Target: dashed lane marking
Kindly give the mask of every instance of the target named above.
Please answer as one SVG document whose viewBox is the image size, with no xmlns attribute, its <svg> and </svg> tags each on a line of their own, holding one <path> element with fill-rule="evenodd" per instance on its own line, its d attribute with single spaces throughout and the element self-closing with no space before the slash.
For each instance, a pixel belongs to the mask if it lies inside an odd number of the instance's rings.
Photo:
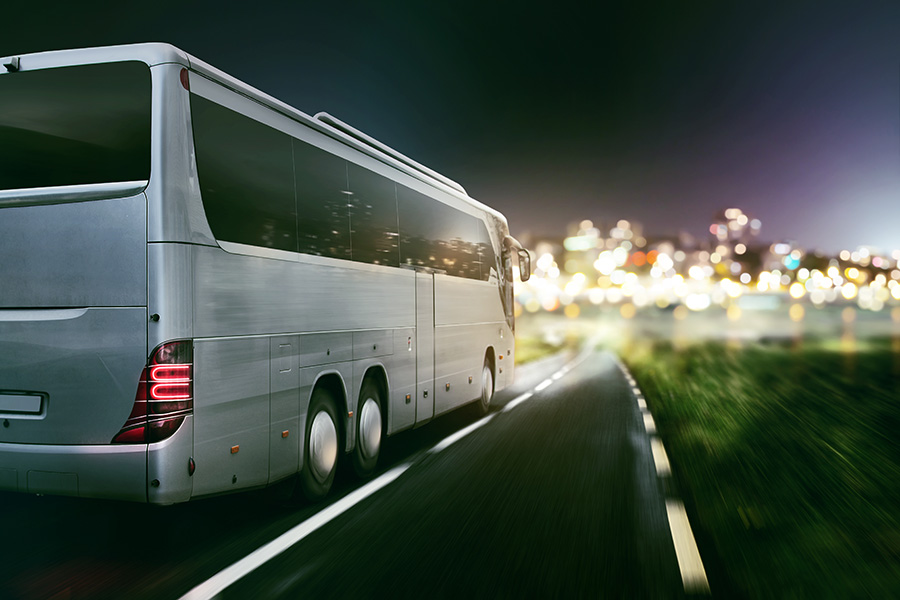
<svg viewBox="0 0 900 600">
<path fill-rule="evenodd" d="M 665 449 L 661 440 L 656 437 L 651 437 L 651 449 L 658 476 L 668 476 L 672 473 Z"/>
<path fill-rule="evenodd" d="M 437 444 L 427 452 L 434 454 L 440 452 L 469 434 L 485 425 L 494 418 L 494 414 L 489 414 L 489 415 L 449 436 Z"/>
<path fill-rule="evenodd" d="M 537 385 L 534 389 L 535 392 L 538 392 L 542 391 L 547 388 L 553 383 L 553 379 L 546 379 L 541 383 Z"/>
<path fill-rule="evenodd" d="M 690 593 L 709 592 L 709 586 L 702 560 L 699 553 L 685 509 L 681 501 L 677 500 L 666 500 L 666 508 L 671 532 L 685 591 Z"/>
<path fill-rule="evenodd" d="M 533 394 L 530 392 L 526 392 L 517 397 L 505 405 L 502 412 L 507 412 L 511 410 L 523 402 L 531 398 Z"/>
<path fill-rule="evenodd" d="M 666 511 L 677 560 L 685 592 L 692 594 L 710 594 L 709 586 L 702 560 L 691 529 L 690 523 L 682 502 L 677 498 L 667 498 L 666 503 Z M 658 477 L 663 478 L 671 476 L 671 467 L 663 443 L 656 435 L 656 426 L 643 395 L 626 367 L 619 361 L 619 367 L 631 387 L 641 413 L 645 429 L 650 438 L 650 447 Z"/>
</svg>

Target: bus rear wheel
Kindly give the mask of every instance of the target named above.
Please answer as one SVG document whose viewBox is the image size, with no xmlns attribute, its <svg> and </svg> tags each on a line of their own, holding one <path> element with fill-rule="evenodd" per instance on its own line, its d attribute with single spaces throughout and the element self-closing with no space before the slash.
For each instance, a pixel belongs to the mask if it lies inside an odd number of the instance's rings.
<svg viewBox="0 0 900 600">
<path fill-rule="evenodd" d="M 380 452 L 383 434 L 382 400 L 379 387 L 369 379 L 364 384 L 361 391 L 357 417 L 356 446 L 353 452 L 353 464 L 355 472 L 361 477 L 367 477 L 375 470 Z"/>
<path fill-rule="evenodd" d="M 325 389 L 319 388 L 313 393 L 307 414 L 306 433 L 304 441 L 303 466 L 299 475 L 300 486 L 304 496 L 312 502 L 324 497 L 331 489 L 337 468 L 339 443 L 337 412 L 332 397 Z"/>
</svg>

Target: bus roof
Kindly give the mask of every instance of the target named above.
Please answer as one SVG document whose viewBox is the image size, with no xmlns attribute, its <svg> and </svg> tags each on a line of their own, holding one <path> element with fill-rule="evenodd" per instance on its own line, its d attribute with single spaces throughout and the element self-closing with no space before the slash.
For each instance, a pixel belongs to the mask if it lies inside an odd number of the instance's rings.
<svg viewBox="0 0 900 600">
<path fill-rule="evenodd" d="M 67 50 L 59 50 L 5 57 L 0 62 L 8 70 L 27 70 L 95 63 L 131 60 L 139 60 L 151 66 L 169 63 L 180 64 L 203 76 L 215 81 L 270 108 L 426 183 L 433 187 L 493 216 L 508 229 L 507 220 L 502 213 L 470 197 L 463 187 L 457 183 L 409 158 L 395 150 L 325 113 L 320 113 L 313 117 L 247 84 L 170 44 L 154 42 Z"/>
</svg>

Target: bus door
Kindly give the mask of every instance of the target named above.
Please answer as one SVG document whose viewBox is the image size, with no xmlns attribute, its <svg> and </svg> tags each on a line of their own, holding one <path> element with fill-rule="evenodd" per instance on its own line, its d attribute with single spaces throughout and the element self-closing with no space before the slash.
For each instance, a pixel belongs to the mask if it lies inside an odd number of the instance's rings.
<svg viewBox="0 0 900 600">
<path fill-rule="evenodd" d="M 416 270 L 416 418 L 416 425 L 421 424 L 431 419 L 434 414 L 434 307 L 434 273 Z"/>
</svg>

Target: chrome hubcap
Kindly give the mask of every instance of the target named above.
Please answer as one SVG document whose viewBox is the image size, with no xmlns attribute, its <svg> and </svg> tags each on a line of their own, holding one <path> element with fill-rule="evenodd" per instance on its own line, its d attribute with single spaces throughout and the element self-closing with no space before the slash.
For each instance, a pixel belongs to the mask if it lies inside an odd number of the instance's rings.
<svg viewBox="0 0 900 600">
<path fill-rule="evenodd" d="M 382 420 L 380 408 L 377 402 L 371 398 L 367 398 L 364 402 L 360 411 L 359 417 L 360 421 L 359 426 L 360 444 L 363 454 L 367 458 L 372 458 L 377 456 L 379 451 L 381 438 L 382 426 Z"/>
<path fill-rule="evenodd" d="M 320 410 L 315 416 L 310 429 L 309 456 L 312 471 L 318 481 L 324 482 L 332 471 L 335 465 L 337 457 L 337 434 L 335 425 L 328 413 Z"/>
<path fill-rule="evenodd" d="M 486 364 L 483 370 L 482 385 L 482 403 L 485 407 L 489 407 L 492 397 L 493 387 L 492 374 L 490 369 Z"/>
</svg>

